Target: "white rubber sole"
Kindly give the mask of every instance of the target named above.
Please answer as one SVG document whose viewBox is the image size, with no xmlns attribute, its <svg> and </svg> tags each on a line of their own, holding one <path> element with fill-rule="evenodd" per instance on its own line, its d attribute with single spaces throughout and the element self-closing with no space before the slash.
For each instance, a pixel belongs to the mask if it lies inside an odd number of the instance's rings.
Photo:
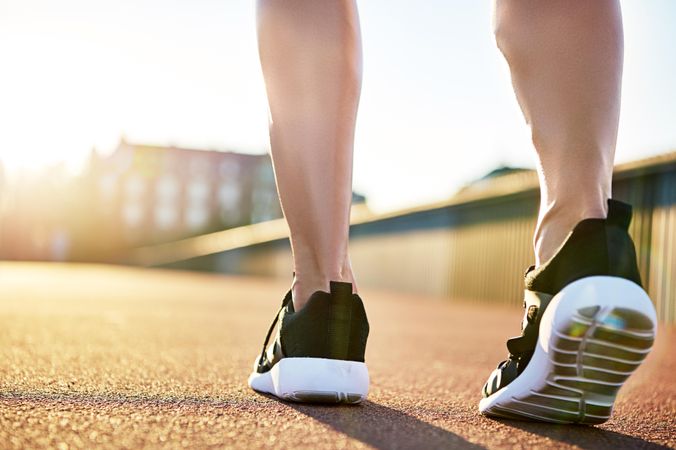
<svg viewBox="0 0 676 450">
<path fill-rule="evenodd" d="M 522 420 L 527 419 L 558 423 L 575 423 L 596 424 L 605 422 L 610 416 L 617 393 L 626 380 L 640 365 L 651 349 L 656 333 L 656 312 L 646 292 L 633 282 L 617 277 L 595 276 L 581 279 L 568 285 L 552 299 L 541 320 L 538 341 L 533 357 L 521 375 L 510 384 L 480 402 L 479 409 L 482 414 Z"/>
<path fill-rule="evenodd" d="M 271 394 L 285 400 L 301 402 L 324 403 L 345 403 L 354 404 L 362 402 L 367 397 L 369 385 L 369 374 L 365 363 L 352 361 L 317 358 L 283 358 L 267 372 L 258 374 L 255 369 L 248 379 L 249 386 L 256 391 Z"/>
</svg>

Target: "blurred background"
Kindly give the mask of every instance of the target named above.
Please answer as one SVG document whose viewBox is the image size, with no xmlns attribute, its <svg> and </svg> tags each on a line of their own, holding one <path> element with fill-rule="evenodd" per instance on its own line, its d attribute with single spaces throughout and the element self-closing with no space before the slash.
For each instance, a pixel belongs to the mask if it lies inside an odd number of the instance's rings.
<svg viewBox="0 0 676 450">
<path fill-rule="evenodd" d="M 0 0 L 0 260 L 104 262 L 289 277 L 291 264 L 268 151 L 267 107 L 255 39 L 255 2 L 248 0 L 116 0 Z M 404 0 L 359 1 L 364 47 L 364 83 L 355 145 L 353 259 L 361 285 L 394 288 L 478 301 L 519 302 L 520 279 L 513 273 L 531 264 L 530 241 L 538 200 L 530 135 L 512 92 L 508 69 L 494 43 L 491 26 L 491 1 L 430 0 L 415 6 Z M 625 66 L 615 196 L 634 202 L 637 214 L 631 229 L 639 248 L 642 274 L 664 320 L 675 321 L 676 235 L 676 56 L 676 3 L 670 0 L 624 0 Z M 491 269 L 496 276 L 487 284 L 484 275 Z"/>
</svg>

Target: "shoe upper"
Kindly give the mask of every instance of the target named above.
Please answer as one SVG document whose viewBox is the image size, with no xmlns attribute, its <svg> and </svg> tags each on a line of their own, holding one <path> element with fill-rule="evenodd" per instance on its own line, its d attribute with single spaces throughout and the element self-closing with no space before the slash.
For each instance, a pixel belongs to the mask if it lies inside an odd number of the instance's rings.
<svg viewBox="0 0 676 450">
<path fill-rule="evenodd" d="M 628 229 L 632 216 L 632 206 L 609 198 L 608 203 L 608 214 L 606 219 L 587 219 L 579 222 L 553 257 L 535 270 L 532 266 L 525 275 L 525 289 L 554 295 L 570 283 L 584 277 L 599 275 L 604 276 L 615 276 L 627 279 L 641 285 L 641 281 L 636 260 L 634 244 L 628 233 Z"/>
<path fill-rule="evenodd" d="M 482 390 L 483 396 L 488 397 L 513 381 L 525 369 L 533 354 L 537 343 L 540 321 L 551 299 L 567 285 L 581 278 L 592 276 L 613 276 L 627 279 L 641 286 L 634 245 L 628 231 L 632 215 L 632 209 L 630 205 L 614 200 L 608 199 L 608 214 L 606 219 L 586 219 L 578 223 L 552 258 L 538 268 L 531 266 L 525 276 L 524 316 L 521 327 L 521 335 L 508 339 L 507 346 L 509 353 L 508 359 L 501 362 L 489 377 Z"/>
<path fill-rule="evenodd" d="M 317 291 L 311 295 L 306 304 L 300 311 L 295 311 L 293 305 L 291 291 L 286 294 L 279 313 L 268 332 L 257 368 L 258 373 L 268 372 L 280 359 L 287 357 L 310 357 L 363 362 L 369 330 L 369 326 L 363 302 L 359 295 L 352 293 L 352 283 L 330 281 L 330 292 Z M 279 322 L 275 339 L 266 350 L 267 343 L 277 322 Z"/>
</svg>

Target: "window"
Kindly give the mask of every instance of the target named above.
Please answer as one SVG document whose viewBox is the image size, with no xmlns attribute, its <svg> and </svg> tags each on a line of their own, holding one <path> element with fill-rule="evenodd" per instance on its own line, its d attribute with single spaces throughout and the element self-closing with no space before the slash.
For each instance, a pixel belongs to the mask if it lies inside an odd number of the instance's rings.
<svg viewBox="0 0 676 450">
<path fill-rule="evenodd" d="M 241 195 L 241 191 L 240 187 L 237 183 L 230 181 L 224 181 L 220 186 L 218 192 L 218 201 L 219 205 L 222 210 L 236 210 L 239 206 Z"/>
<path fill-rule="evenodd" d="M 116 183 L 116 177 L 111 174 L 107 174 L 102 176 L 99 180 L 99 190 L 101 198 L 105 200 L 109 200 L 113 197 L 115 193 Z"/>
<path fill-rule="evenodd" d="M 172 203 L 176 201 L 177 196 L 179 192 L 179 186 L 176 178 L 171 175 L 165 175 L 157 180 L 156 187 L 156 197 L 158 202 L 165 203 L 165 202 Z"/>
<path fill-rule="evenodd" d="M 136 201 L 130 201 L 125 204 L 123 210 L 123 218 L 126 224 L 130 227 L 135 227 L 141 224 L 143 217 L 143 209 L 140 203 Z"/>
<path fill-rule="evenodd" d="M 200 204 L 207 203 L 209 196 L 210 192 L 209 185 L 205 181 L 201 180 L 194 180 L 189 183 L 188 187 L 187 192 L 188 203 L 196 206 Z"/>
<path fill-rule="evenodd" d="M 188 228 L 194 231 L 198 230 L 206 225 L 208 221 L 209 217 L 209 212 L 207 208 L 202 206 L 191 206 L 186 210 L 185 215 L 185 220 Z"/>
<path fill-rule="evenodd" d="M 175 226 L 178 218 L 178 214 L 177 209 L 173 204 L 162 203 L 155 206 L 154 216 L 154 220 L 157 227 L 164 230 L 169 229 Z"/>
<path fill-rule="evenodd" d="M 143 196 L 146 186 L 144 180 L 140 176 L 136 174 L 132 174 L 126 179 L 124 187 L 126 196 L 129 200 L 139 199 Z"/>
</svg>

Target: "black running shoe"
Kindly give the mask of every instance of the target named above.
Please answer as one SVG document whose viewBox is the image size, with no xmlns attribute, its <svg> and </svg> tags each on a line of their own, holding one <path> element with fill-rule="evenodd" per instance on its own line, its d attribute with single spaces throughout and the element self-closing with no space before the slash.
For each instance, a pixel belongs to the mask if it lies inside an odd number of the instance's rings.
<svg viewBox="0 0 676 450">
<path fill-rule="evenodd" d="M 606 219 L 587 219 L 578 223 L 554 256 L 538 269 L 531 267 L 525 275 L 525 311 L 521 335 L 507 340 L 509 358 L 499 364 L 484 386 L 479 409 L 484 415 L 560 423 L 599 424 L 609 419 L 617 393 L 625 381 L 639 366 L 651 349 L 656 333 L 656 314 L 652 302 L 641 286 L 634 245 L 627 231 L 632 215 L 631 206 L 614 200 L 608 200 L 609 211 Z"/>
<path fill-rule="evenodd" d="M 282 399 L 303 402 L 338 403 L 358 403 L 365 400 L 368 392 L 369 378 L 364 356 L 369 327 L 362 299 L 356 294 L 352 294 L 352 283 L 330 281 L 330 292 L 318 291 L 312 294 L 305 306 L 298 312 L 294 311 L 291 290 L 287 293 L 266 337 L 261 355 L 255 361 L 253 371 L 248 380 L 249 386 L 256 391 L 272 394 Z M 267 347 L 269 340 L 278 321 L 276 339 Z"/>
</svg>

